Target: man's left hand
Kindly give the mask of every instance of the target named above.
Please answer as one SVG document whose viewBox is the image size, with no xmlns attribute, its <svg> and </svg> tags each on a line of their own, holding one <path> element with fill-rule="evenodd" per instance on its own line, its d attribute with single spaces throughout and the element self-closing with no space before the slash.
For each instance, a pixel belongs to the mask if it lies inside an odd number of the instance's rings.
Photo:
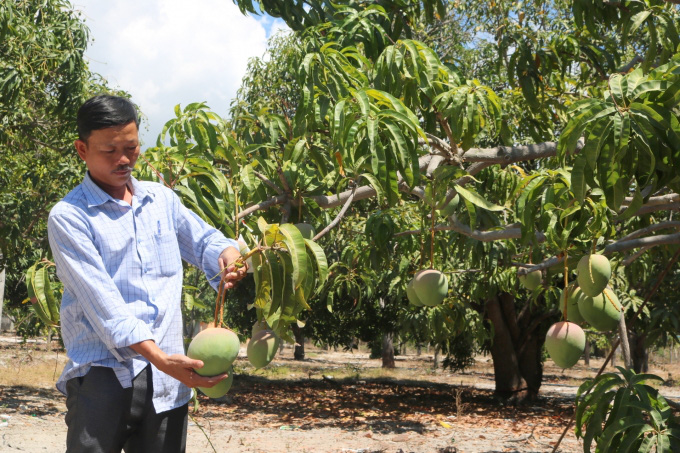
<svg viewBox="0 0 680 453">
<path fill-rule="evenodd" d="M 234 265 L 237 259 L 241 258 L 241 254 L 239 250 L 234 247 L 228 247 L 223 251 L 218 259 L 218 262 L 220 269 L 224 269 L 225 289 L 233 288 L 237 282 L 246 276 L 248 267 L 244 260 L 241 267 Z"/>
</svg>

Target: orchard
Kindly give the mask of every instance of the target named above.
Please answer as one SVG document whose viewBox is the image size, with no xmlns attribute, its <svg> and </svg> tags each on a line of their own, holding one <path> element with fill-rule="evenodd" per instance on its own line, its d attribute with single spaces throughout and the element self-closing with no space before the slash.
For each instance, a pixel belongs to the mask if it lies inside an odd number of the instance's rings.
<svg viewBox="0 0 680 453">
<path fill-rule="evenodd" d="M 241 238 L 243 259 L 251 264 L 252 278 L 231 295 L 220 292 L 215 299 L 189 267 L 185 272 L 184 323 L 212 322 L 188 347 L 202 358 L 219 348 L 215 375 L 230 368 L 239 347 L 235 335 L 248 340 L 247 357 L 255 369 L 269 366 L 282 342 L 295 345 L 295 358 L 304 359 L 305 337 L 325 346 L 351 346 L 357 339 L 375 346 L 385 367 L 395 367 L 394 340 L 434 346 L 451 370 L 465 370 L 478 354 L 488 353 L 493 361 L 495 396 L 504 404 L 522 404 L 539 398 L 546 359 L 567 370 L 579 361 L 592 338 L 610 338 L 609 354 L 601 370 L 579 386 L 574 418 L 563 426 L 581 439 L 584 451 L 680 451 L 679 407 L 648 384 L 662 378 L 645 373 L 649 348 L 677 343 L 680 230 L 680 136 L 680 7 L 675 0 L 425 1 L 365 1 L 234 0 L 244 14 L 265 14 L 282 19 L 293 32 L 274 36 L 266 58 L 252 60 L 228 115 L 221 116 L 202 102 L 177 107 L 154 145 L 145 150 L 136 167 L 136 178 L 163 182 L 181 196 L 183 203 L 228 237 Z M 53 0 L 40 7 L 22 1 L 0 7 L 2 121 L 0 146 L 20 152 L 0 155 L 0 203 L 7 214 L 0 221 L 2 256 L 8 279 L 8 301 L 32 299 L 37 332 L 58 326 L 59 283 L 49 260 L 44 223 L 49 207 L 64 194 L 57 178 L 77 178 L 79 171 L 67 145 L 74 128 L 51 128 L 47 122 L 72 117 L 75 104 L 103 87 L 81 62 L 87 31 L 75 17 L 48 26 L 69 27 L 81 36 L 55 69 L 23 72 L 25 65 L 7 63 L 50 48 L 34 21 L 40 9 L 67 10 L 67 2 Z M 623 367 L 603 373 L 618 346 L 623 353 Z M 40 83 L 64 89 L 54 91 L 35 90 Z M 30 36 L 36 49 L 16 45 Z"/>
</svg>

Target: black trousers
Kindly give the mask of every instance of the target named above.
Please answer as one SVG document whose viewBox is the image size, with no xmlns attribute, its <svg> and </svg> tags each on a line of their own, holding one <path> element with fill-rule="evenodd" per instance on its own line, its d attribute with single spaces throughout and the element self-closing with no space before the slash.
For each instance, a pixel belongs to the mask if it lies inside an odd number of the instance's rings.
<svg viewBox="0 0 680 453">
<path fill-rule="evenodd" d="M 134 380 L 131 388 L 123 388 L 112 369 L 105 367 L 94 367 L 83 377 L 70 379 L 67 383 L 67 406 L 66 423 L 68 427 L 67 438 L 67 453 L 120 453 L 122 449 L 127 453 L 185 453 L 188 410 L 188 405 L 157 414 L 152 403 L 153 388 L 151 367 L 147 366 Z"/>
</svg>

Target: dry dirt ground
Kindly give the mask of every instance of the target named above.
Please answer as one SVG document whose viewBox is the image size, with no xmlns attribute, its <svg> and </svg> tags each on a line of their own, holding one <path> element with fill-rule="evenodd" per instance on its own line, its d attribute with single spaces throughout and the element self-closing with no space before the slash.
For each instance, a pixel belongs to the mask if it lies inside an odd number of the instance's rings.
<svg viewBox="0 0 680 453">
<path fill-rule="evenodd" d="M 440 453 L 465 452 L 550 452 L 573 412 L 573 399 L 581 378 L 594 375 L 602 361 L 594 360 L 587 369 L 582 363 L 564 373 L 547 361 L 541 398 L 533 404 L 516 407 L 504 405 L 494 399 L 492 366 L 487 357 L 479 357 L 475 366 L 464 374 L 432 369 L 432 355 L 398 355 L 396 370 L 382 370 L 379 360 L 370 360 L 366 352 L 330 352 L 308 347 L 305 362 L 292 361 L 292 349 L 286 349 L 267 368 L 257 371 L 250 367 L 243 349 L 237 362 L 234 384 L 227 396 L 218 401 L 200 396 L 198 411 L 189 422 L 187 452 L 371 452 L 427 452 Z M 66 429 L 64 422 L 65 398 L 53 388 L 64 361 L 64 356 L 55 349 L 47 351 L 44 343 L 19 344 L 15 337 L 0 336 L 0 452 L 64 452 Z M 559 452 L 575 452 L 584 450 L 571 430 L 561 444 Z M 650 370 L 664 377 L 680 374 L 680 367 L 664 365 Z M 680 395 L 680 387 L 663 387 L 663 393 L 670 396 Z"/>
</svg>

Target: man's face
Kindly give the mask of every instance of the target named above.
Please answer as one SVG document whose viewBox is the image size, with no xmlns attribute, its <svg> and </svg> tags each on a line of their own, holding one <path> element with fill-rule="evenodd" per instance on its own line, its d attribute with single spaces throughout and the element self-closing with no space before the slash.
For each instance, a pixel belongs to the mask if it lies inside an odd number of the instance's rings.
<svg viewBox="0 0 680 453">
<path fill-rule="evenodd" d="M 115 198 L 121 198 L 125 193 L 125 188 L 140 153 L 138 129 L 134 121 L 124 125 L 94 130 L 86 141 L 76 140 L 75 145 L 79 155 L 85 162 L 92 178 L 104 191 Z"/>
</svg>

